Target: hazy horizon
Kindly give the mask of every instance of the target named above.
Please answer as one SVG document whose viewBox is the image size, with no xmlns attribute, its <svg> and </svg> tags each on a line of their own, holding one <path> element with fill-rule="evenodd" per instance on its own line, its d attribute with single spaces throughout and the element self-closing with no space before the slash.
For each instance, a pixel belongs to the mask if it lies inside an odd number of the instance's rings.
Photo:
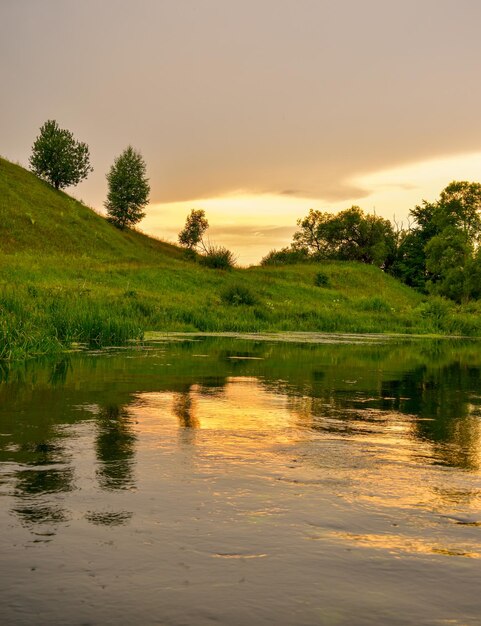
<svg viewBox="0 0 481 626">
<path fill-rule="evenodd" d="M 481 44 L 477 32 L 481 16 L 481 4 L 473 0 L 429 0 L 399 3 L 381 1 L 263 0 L 143 1 L 133 4 L 124 0 L 97 2 L 2 0 L 0 4 L 0 57 L 2 61 L 1 154 L 27 166 L 31 146 L 43 122 L 51 118 L 89 144 L 94 171 L 86 182 L 68 191 L 100 210 L 106 195 L 105 175 L 114 159 L 129 143 L 141 151 L 147 163 L 152 191 L 146 219 L 139 226 L 146 232 L 174 241 L 190 208 L 204 208 L 211 224 L 210 239 L 234 249 L 243 265 L 257 260 L 270 249 L 288 244 L 297 219 L 311 208 L 338 210 L 355 204 L 389 218 L 405 219 L 410 208 L 423 198 L 433 199 L 451 179 L 481 179 L 481 126 L 478 121 L 481 98 L 478 72 Z"/>
</svg>

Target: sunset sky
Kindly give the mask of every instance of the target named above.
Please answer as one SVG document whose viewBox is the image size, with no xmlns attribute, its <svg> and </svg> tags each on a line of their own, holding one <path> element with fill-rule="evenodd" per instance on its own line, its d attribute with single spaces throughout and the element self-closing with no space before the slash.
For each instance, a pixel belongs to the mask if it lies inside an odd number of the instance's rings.
<svg viewBox="0 0 481 626">
<path fill-rule="evenodd" d="M 0 155 L 27 166 L 31 147 L 42 123 L 51 118 L 90 146 L 93 175 L 70 192 L 100 210 L 106 196 L 106 174 L 114 159 L 129 143 L 143 152 L 153 191 L 142 230 L 173 242 L 191 208 L 204 208 L 211 225 L 210 240 L 233 249 L 242 265 L 257 261 L 272 248 L 289 244 L 296 220 L 312 208 L 337 211 L 355 204 L 386 217 L 405 221 L 410 208 L 424 198 L 433 200 L 451 179 L 481 180 L 481 36 L 481 2 L 477 0 L 163 0 L 0 0 Z"/>
</svg>

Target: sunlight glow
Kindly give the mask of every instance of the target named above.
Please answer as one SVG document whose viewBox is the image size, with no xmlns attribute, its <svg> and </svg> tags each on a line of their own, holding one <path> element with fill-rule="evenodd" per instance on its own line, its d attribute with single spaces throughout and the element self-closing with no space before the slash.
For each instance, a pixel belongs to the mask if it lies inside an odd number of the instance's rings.
<svg viewBox="0 0 481 626">
<path fill-rule="evenodd" d="M 199 199 L 190 201 L 150 205 L 142 227 L 145 232 L 176 243 L 178 233 L 183 226 L 187 215 L 193 208 L 204 209 L 210 224 L 208 238 L 211 243 L 227 246 L 237 254 L 239 264 L 246 265 L 256 263 L 273 248 L 280 248 L 289 244 L 296 227 L 296 221 L 307 213 L 311 208 L 335 212 L 348 208 L 353 204 L 358 205 L 367 212 L 371 212 L 406 225 L 410 209 L 423 200 L 435 200 L 443 188 L 453 180 L 464 180 L 475 181 L 481 179 L 481 151 L 414 163 L 361 175 L 349 181 L 354 187 L 367 190 L 363 197 L 354 197 L 335 203 L 326 203 L 318 199 L 287 195 L 236 193 L 220 197 Z"/>
</svg>

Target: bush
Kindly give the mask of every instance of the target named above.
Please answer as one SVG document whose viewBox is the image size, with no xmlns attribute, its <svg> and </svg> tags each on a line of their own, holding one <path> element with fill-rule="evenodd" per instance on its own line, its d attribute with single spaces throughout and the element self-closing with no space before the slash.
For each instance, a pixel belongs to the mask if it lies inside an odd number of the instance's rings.
<svg viewBox="0 0 481 626">
<path fill-rule="evenodd" d="M 280 250 L 272 250 L 262 259 L 260 264 L 263 266 L 276 265 L 284 265 L 310 262 L 313 260 L 306 249 L 298 249 L 286 247 Z"/>
<path fill-rule="evenodd" d="M 243 305 L 252 306 L 258 302 L 258 298 L 248 287 L 241 285 L 233 285 L 226 288 L 221 294 L 221 299 L 224 304 L 235 305 L 233 306 Z"/>
<path fill-rule="evenodd" d="M 184 255 L 187 261 L 194 261 L 197 259 L 197 255 L 196 251 L 190 248 L 185 248 L 184 251 Z"/>
<path fill-rule="evenodd" d="M 449 314 L 452 309 L 452 305 L 446 300 L 440 297 L 431 297 L 428 301 L 416 308 L 416 312 L 423 318 L 432 323 L 435 330 L 445 330 L 446 322 L 447 324 Z"/>
<path fill-rule="evenodd" d="M 329 277 L 324 273 L 323 272 L 319 272 L 315 275 L 314 280 L 314 285 L 318 287 L 329 287 L 330 283 Z"/>
<path fill-rule="evenodd" d="M 381 313 L 390 313 L 392 310 L 391 306 L 383 299 L 377 295 L 373 297 L 367 298 L 362 299 L 360 305 L 361 310 L 365 311 L 369 311 Z"/>
<path fill-rule="evenodd" d="M 225 270 L 233 268 L 236 260 L 234 254 L 226 248 L 222 246 L 209 246 L 206 253 L 200 256 L 199 263 L 204 266 L 214 269 L 220 269 Z"/>
<path fill-rule="evenodd" d="M 456 313 L 458 314 L 448 316 L 447 323 L 443 324 L 443 330 L 448 330 L 450 333 L 467 336 L 479 336 L 481 328 L 481 321 L 478 316 L 462 313 Z M 444 328 L 445 325 L 448 328 Z"/>
</svg>

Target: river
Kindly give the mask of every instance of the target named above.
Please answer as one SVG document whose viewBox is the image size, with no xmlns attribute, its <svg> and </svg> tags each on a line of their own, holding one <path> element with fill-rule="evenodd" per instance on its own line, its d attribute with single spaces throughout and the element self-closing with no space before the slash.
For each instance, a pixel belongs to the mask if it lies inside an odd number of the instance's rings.
<svg viewBox="0 0 481 626">
<path fill-rule="evenodd" d="M 55 359 L 0 366 L 0 601 L 2 625 L 247 625 L 481 625 L 481 343 L 474 341 L 293 334 L 288 336 L 166 336 L 141 346 L 63 355 Z"/>
</svg>

